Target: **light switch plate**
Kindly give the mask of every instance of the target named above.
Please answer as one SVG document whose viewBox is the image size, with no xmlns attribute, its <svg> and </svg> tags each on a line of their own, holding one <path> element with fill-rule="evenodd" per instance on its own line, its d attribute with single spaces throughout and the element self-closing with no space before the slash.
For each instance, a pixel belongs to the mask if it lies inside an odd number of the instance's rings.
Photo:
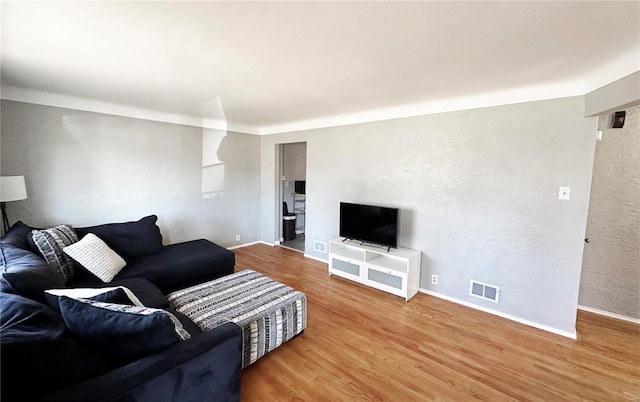
<svg viewBox="0 0 640 402">
<path fill-rule="evenodd" d="M 570 200 L 570 187 L 561 187 L 559 188 L 558 199 L 561 200 Z"/>
</svg>

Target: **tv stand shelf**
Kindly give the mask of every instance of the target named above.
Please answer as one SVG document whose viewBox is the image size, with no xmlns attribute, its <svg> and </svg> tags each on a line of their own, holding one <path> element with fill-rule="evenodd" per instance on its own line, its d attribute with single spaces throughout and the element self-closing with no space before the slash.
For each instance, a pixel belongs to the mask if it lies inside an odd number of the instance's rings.
<svg viewBox="0 0 640 402">
<path fill-rule="evenodd" d="M 359 241 L 337 238 L 329 241 L 329 275 L 335 275 L 403 297 L 407 302 L 418 292 L 420 279 L 421 251 L 409 249 L 399 247 L 388 251 L 386 247 L 379 247 L 363 244 Z"/>
</svg>

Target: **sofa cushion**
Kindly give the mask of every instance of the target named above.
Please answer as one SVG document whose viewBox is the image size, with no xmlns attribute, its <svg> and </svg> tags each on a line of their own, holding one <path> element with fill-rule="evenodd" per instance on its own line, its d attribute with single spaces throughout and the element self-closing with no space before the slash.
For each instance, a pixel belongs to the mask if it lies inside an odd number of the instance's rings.
<svg viewBox="0 0 640 402">
<path fill-rule="evenodd" d="M 2 375 L 2 400 L 32 400 L 53 391 L 112 370 L 115 366 L 107 359 L 88 350 L 67 335 L 62 317 L 46 305 L 18 295 L 0 293 L 0 327 Z"/>
<path fill-rule="evenodd" d="M 29 348 L 43 349 L 46 344 L 63 337 L 65 328 L 61 317 L 48 307 L 38 302 L 19 295 L 0 293 L 0 309 L 2 313 L 0 317 L 2 336 L 2 347 L 11 346 L 11 351 L 22 352 L 27 352 Z"/>
<path fill-rule="evenodd" d="M 18 221 L 10 227 L 8 231 L 4 234 L 0 240 L 0 243 L 4 243 L 13 245 L 19 248 L 26 250 L 31 250 L 28 240 L 29 235 L 33 228 L 25 224 L 21 221 Z"/>
<path fill-rule="evenodd" d="M 52 228 L 41 230 L 33 230 L 31 233 L 31 238 L 37 249 L 40 254 L 51 267 L 60 271 L 65 281 L 65 283 L 74 277 L 75 262 L 63 252 L 63 247 L 73 244 L 79 240 L 76 233 L 72 227 L 68 225 L 60 225 Z"/>
<path fill-rule="evenodd" d="M 155 255 L 129 261 L 128 266 L 115 278 L 120 279 L 135 277 L 142 277 L 146 278 L 155 284 L 165 293 L 180 289 L 233 273 L 235 264 L 235 256 L 233 252 L 204 239 L 202 239 L 165 246 L 161 252 Z"/>
<path fill-rule="evenodd" d="M 103 284 L 99 287 L 105 287 L 122 286 L 130 290 L 144 307 L 163 308 L 170 306 L 166 296 L 162 293 L 158 287 L 144 278 L 129 278 L 110 282 L 107 284 Z"/>
<path fill-rule="evenodd" d="M 118 281 L 133 278 L 146 278 L 158 287 L 162 292 L 167 293 L 227 275 L 234 272 L 235 258 L 234 253 L 207 240 L 202 239 L 165 246 L 156 254 L 129 260 L 126 267 L 113 279 Z M 75 279 L 71 285 L 77 287 L 100 287 L 101 281 L 94 277 L 88 277 Z"/>
<path fill-rule="evenodd" d="M 96 226 L 80 228 L 76 228 L 78 235 L 82 237 L 88 233 L 93 233 L 101 239 L 111 248 L 126 259 L 141 257 L 158 253 L 162 248 L 162 236 L 159 228 L 156 224 L 158 217 L 155 215 L 151 215 L 134 222 L 116 223 L 105 224 Z"/>
<path fill-rule="evenodd" d="M 158 287 L 147 279 L 142 277 L 137 277 L 118 279 L 106 284 L 94 277 L 78 279 L 67 285 L 74 287 L 92 287 L 97 288 L 104 287 L 123 286 L 131 290 L 144 306 L 155 308 L 164 308 L 170 305 L 166 297 Z"/>
<path fill-rule="evenodd" d="M 97 302 L 84 299 L 76 299 L 60 296 L 60 307 L 63 318 L 69 331 L 78 337 L 95 350 L 108 355 L 120 361 L 131 361 L 159 351 L 179 341 L 189 339 L 190 335 L 175 316 L 163 310 L 143 307 Z"/>
<path fill-rule="evenodd" d="M 130 290 L 144 306 L 155 308 L 164 308 L 170 305 L 166 297 L 158 287 L 145 278 L 130 278 L 128 279 L 116 280 L 111 282 L 108 284 L 103 284 L 101 285 L 110 287 L 115 286 L 122 286 Z"/>
<path fill-rule="evenodd" d="M 162 351 L 131 363 L 105 374 L 67 388 L 49 396 L 46 400 L 50 402 L 123 401 L 149 402 L 162 401 L 240 401 L 241 361 L 241 347 L 242 341 L 239 327 L 233 323 L 227 323 L 210 331 L 204 332 L 187 341 L 178 343 Z"/>
<path fill-rule="evenodd" d="M 59 303 L 60 297 L 64 296 L 76 299 L 84 299 L 109 303 L 123 304 L 140 306 L 144 306 L 133 293 L 133 292 L 124 287 L 120 286 L 119 287 L 91 288 L 59 289 L 50 289 L 45 291 L 45 296 L 49 305 L 55 310 L 59 312 L 60 308 Z"/>
<path fill-rule="evenodd" d="M 52 268 L 42 258 L 30 251 L 20 248 L 8 243 L 0 243 L 0 251 L 3 267 L 2 276 L 12 293 L 17 293 L 26 297 L 42 302 L 46 302 L 44 292 L 46 289 L 55 288 L 61 288 L 65 286 L 64 279 L 59 271 Z M 8 291 L 6 288 L 3 282 L 3 290 Z"/>
<path fill-rule="evenodd" d="M 110 282 L 115 276 L 127 263 L 103 241 L 99 237 L 92 233 L 88 233 L 79 241 L 63 248 L 63 252 L 74 260 L 87 270 L 106 283 Z"/>
</svg>

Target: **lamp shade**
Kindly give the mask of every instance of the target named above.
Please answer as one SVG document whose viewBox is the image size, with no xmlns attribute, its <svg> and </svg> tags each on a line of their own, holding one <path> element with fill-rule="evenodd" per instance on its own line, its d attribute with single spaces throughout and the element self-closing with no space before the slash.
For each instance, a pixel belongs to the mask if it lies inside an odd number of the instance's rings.
<svg viewBox="0 0 640 402">
<path fill-rule="evenodd" d="M 24 176 L 2 176 L 0 179 L 0 202 L 14 201 L 26 199 L 27 197 L 26 188 L 24 178 Z"/>
</svg>

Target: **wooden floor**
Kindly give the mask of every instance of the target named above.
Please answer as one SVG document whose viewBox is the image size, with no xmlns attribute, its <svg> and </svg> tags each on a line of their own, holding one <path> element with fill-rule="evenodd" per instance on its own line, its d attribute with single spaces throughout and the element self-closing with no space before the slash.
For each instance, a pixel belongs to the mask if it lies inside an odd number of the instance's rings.
<svg viewBox="0 0 640 402">
<path fill-rule="evenodd" d="M 580 311 L 577 322 L 578 341 L 572 340 L 420 293 L 407 303 L 401 298 L 335 277 L 329 277 L 326 264 L 309 259 L 294 251 L 259 244 L 234 250 L 236 254 L 236 270 L 251 268 L 306 293 L 308 300 L 308 326 L 303 334 L 270 353 L 244 370 L 242 378 L 242 401 L 426 401 L 511 400 L 562 401 L 640 401 L 640 326 Z"/>
</svg>

